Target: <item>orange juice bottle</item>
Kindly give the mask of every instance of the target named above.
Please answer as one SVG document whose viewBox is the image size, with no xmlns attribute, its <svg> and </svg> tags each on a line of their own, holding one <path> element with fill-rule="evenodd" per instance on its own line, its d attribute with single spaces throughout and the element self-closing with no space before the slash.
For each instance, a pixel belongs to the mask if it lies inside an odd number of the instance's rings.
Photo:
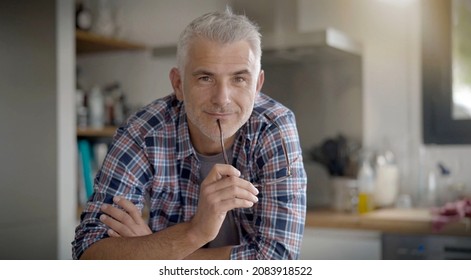
<svg viewBox="0 0 471 280">
<path fill-rule="evenodd" d="M 375 184 L 374 172 L 369 160 L 369 156 L 365 155 L 362 162 L 360 169 L 358 173 L 358 186 L 359 190 L 358 201 L 358 213 L 363 214 L 371 211 L 374 209 L 374 205 L 373 196 Z"/>
<path fill-rule="evenodd" d="M 362 214 L 365 213 L 372 211 L 374 207 L 373 206 L 373 197 L 371 193 L 361 192 L 360 191 L 358 198 L 358 213 Z"/>
</svg>

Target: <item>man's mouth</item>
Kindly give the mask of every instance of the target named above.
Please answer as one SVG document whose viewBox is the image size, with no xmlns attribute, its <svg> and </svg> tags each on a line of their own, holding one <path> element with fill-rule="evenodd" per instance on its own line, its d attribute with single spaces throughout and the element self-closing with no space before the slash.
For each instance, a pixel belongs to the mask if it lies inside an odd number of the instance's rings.
<svg viewBox="0 0 471 280">
<path fill-rule="evenodd" d="M 208 114 L 213 117 L 220 119 L 222 119 L 227 118 L 233 114 L 234 113 L 228 112 L 205 112 Z"/>
</svg>

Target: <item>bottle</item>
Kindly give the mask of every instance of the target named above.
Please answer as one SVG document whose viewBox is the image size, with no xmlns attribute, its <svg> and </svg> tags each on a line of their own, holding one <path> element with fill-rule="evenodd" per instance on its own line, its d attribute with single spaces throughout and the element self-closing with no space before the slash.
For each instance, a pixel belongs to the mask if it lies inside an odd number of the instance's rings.
<svg viewBox="0 0 471 280">
<path fill-rule="evenodd" d="M 97 4 L 97 11 L 95 21 L 93 27 L 93 32 L 104 36 L 111 36 L 113 35 L 115 30 L 115 26 L 113 20 L 111 8 L 109 4 L 108 0 L 99 0 Z"/>
<path fill-rule="evenodd" d="M 105 115 L 105 110 L 104 97 L 102 93 L 100 88 L 98 86 L 94 86 L 90 92 L 90 96 L 88 104 L 89 106 L 90 121 L 90 125 L 91 127 L 96 129 L 100 129 L 104 127 Z"/>
<path fill-rule="evenodd" d="M 78 4 L 76 8 L 76 28 L 81 30 L 88 31 L 91 29 L 93 22 L 93 17 L 90 9 L 82 2 L 78 2 Z"/>
<path fill-rule="evenodd" d="M 375 207 L 384 207 L 391 206 L 395 203 L 399 190 L 399 169 L 395 161 L 395 157 L 393 153 L 389 150 L 385 150 L 376 157 L 376 175 L 374 195 Z"/>
<path fill-rule="evenodd" d="M 441 162 L 441 161 L 437 163 L 437 187 L 438 192 L 437 197 L 437 202 L 439 205 L 443 205 L 447 203 L 452 202 L 457 198 L 454 197 L 453 182 L 451 174 L 452 171 L 449 165 Z"/>
<path fill-rule="evenodd" d="M 88 112 L 86 107 L 85 106 L 85 94 L 83 90 L 77 87 L 76 92 L 76 121 L 77 127 L 81 128 L 85 128 L 87 127 L 88 119 Z"/>
<path fill-rule="evenodd" d="M 358 182 L 358 213 L 363 214 L 372 211 L 374 208 L 374 203 L 373 199 L 375 184 L 375 180 L 374 171 L 372 167 L 370 162 L 370 158 L 368 154 L 364 154 L 361 166 L 359 170 L 357 178 Z"/>
<path fill-rule="evenodd" d="M 437 186 L 437 175 L 435 171 L 434 170 L 430 170 L 427 175 L 427 179 L 426 181 L 427 183 L 424 196 L 424 201 L 423 206 L 428 207 L 436 207 L 437 205 L 437 191 L 438 193 Z"/>
<path fill-rule="evenodd" d="M 86 128 L 88 125 L 88 113 L 85 90 L 83 89 L 82 82 L 82 78 L 81 71 L 80 67 L 77 66 L 76 71 L 76 77 L 77 75 L 76 84 L 76 121 L 77 127 L 82 128 Z"/>
</svg>

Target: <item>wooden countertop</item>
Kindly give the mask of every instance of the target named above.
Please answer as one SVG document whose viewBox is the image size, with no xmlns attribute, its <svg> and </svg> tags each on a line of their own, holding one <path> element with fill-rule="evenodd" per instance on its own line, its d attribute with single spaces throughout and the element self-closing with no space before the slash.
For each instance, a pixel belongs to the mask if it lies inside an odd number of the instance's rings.
<svg viewBox="0 0 471 280">
<path fill-rule="evenodd" d="M 432 217 L 428 209 L 397 209 L 391 208 L 377 210 L 364 214 L 353 214 L 331 211 L 333 210 L 308 210 L 306 218 L 306 227 L 323 228 L 353 229 L 360 230 L 371 230 L 380 231 L 386 233 L 419 234 L 452 235 L 467 236 L 471 236 L 471 225 L 467 225 L 463 222 L 457 222 L 446 226 L 441 231 L 437 232 L 432 229 Z"/>
</svg>

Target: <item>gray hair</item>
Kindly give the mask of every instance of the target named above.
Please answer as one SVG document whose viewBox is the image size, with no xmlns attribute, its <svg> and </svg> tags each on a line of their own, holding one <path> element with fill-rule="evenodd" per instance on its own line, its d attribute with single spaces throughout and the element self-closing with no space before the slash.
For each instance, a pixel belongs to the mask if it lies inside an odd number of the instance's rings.
<svg viewBox="0 0 471 280">
<path fill-rule="evenodd" d="M 184 67 L 187 62 L 189 47 L 193 39 L 198 38 L 202 38 L 224 44 L 228 43 L 232 43 L 240 41 L 247 41 L 255 55 L 255 56 L 260 68 L 260 62 L 262 53 L 261 48 L 261 36 L 258 25 L 251 21 L 244 15 L 237 15 L 232 12 L 230 8 L 227 8 L 225 12 L 216 12 L 208 13 L 192 21 L 184 30 L 181 34 L 177 46 L 177 64 L 182 74 Z"/>
</svg>

